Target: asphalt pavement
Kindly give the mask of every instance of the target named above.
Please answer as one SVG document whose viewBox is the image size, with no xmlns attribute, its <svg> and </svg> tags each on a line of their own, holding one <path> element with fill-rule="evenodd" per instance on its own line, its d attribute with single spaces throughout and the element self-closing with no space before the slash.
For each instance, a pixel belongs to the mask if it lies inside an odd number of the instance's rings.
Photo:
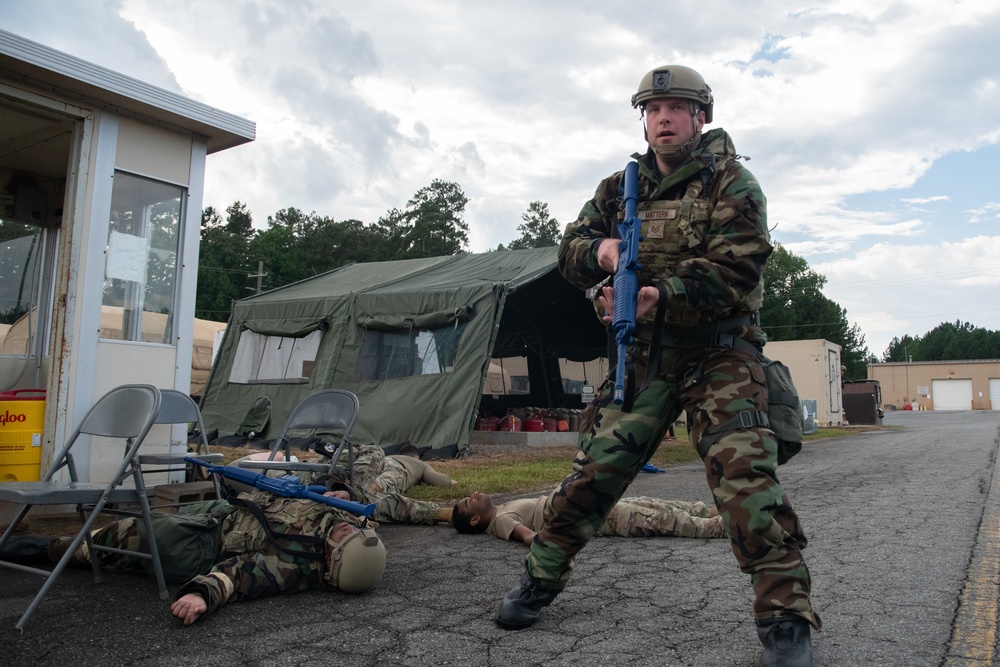
<svg viewBox="0 0 1000 667">
<path fill-rule="evenodd" d="M 239 665 L 445 665 L 478 667 L 511 665 L 754 666 L 759 649 L 752 617 L 749 578 L 739 571 L 726 540 L 596 538 L 579 554 L 571 583 L 531 629 L 509 633 L 491 621 L 497 601 L 518 581 L 526 547 L 486 536 L 461 536 L 448 527 L 385 525 L 379 528 L 390 554 L 385 580 L 372 592 L 358 596 L 312 592 L 231 604 L 188 628 L 173 619 L 150 578 L 111 573 L 97 586 L 88 570 L 66 571 L 20 635 L 13 627 L 42 580 L 5 569 L 0 574 L 0 665 L 234 666 Z M 813 576 L 813 603 L 824 621 L 823 631 L 812 635 L 817 666 L 878 666 L 992 665 L 997 661 L 998 591 L 1000 584 L 1000 489 L 991 489 L 1000 427 L 1000 412 L 897 412 L 886 415 L 886 430 L 806 444 L 804 451 L 778 473 L 810 539 L 804 554 Z M 640 475 L 627 494 L 711 502 L 701 464 Z"/>
</svg>

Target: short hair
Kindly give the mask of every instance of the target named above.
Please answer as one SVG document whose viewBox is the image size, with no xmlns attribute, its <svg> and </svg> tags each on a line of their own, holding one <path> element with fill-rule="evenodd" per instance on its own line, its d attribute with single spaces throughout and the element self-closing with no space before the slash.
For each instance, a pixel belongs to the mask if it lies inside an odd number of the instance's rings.
<svg viewBox="0 0 1000 667">
<path fill-rule="evenodd" d="M 487 524 L 481 521 L 475 525 L 471 524 L 471 514 L 464 514 L 459 509 L 459 504 L 457 503 L 453 506 L 452 517 L 452 524 L 458 533 L 465 534 L 480 534 L 486 532 Z"/>
</svg>

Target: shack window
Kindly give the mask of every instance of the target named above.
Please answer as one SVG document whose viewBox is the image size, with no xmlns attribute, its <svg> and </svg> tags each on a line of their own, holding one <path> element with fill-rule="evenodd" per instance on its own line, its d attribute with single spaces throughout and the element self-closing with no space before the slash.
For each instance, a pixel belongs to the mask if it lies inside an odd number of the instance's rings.
<svg viewBox="0 0 1000 667">
<path fill-rule="evenodd" d="M 439 328 L 429 329 L 386 330 L 365 328 L 356 364 L 355 381 L 375 381 L 419 375 L 427 375 L 451 372 L 454 368 L 455 361 L 466 322 L 458 321 Z"/>
<path fill-rule="evenodd" d="M 38 319 L 38 305 L 40 289 L 40 271 L 44 263 L 38 255 L 43 239 L 43 231 L 40 227 L 0 218 L 0 354 L 27 356 L 35 350 L 34 339 L 39 334 Z M 6 386 L 15 384 L 4 379 L 0 384 Z"/>
<path fill-rule="evenodd" d="M 322 335 L 320 330 L 314 331 L 303 337 L 268 336 L 244 329 L 240 335 L 228 382 L 237 384 L 282 383 L 305 383 L 311 375 Z"/>
<path fill-rule="evenodd" d="M 144 341 L 173 344 L 173 323 L 179 234 L 183 211 L 183 188 L 116 171 L 114 176 L 102 306 L 108 307 L 101 311 L 117 313 L 112 321 L 102 322 L 100 336 L 104 338 L 133 341 Z"/>
</svg>

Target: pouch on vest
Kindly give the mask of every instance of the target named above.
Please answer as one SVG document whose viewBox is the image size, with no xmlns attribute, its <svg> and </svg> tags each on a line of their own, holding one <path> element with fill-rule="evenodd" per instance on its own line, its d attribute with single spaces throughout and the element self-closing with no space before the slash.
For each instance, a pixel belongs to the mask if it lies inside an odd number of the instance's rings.
<svg viewBox="0 0 1000 667">
<path fill-rule="evenodd" d="M 158 514 L 152 516 L 152 524 L 165 581 L 169 583 L 183 583 L 197 575 L 207 573 L 219 558 L 220 520 L 209 515 L 174 515 Z M 148 543 L 144 524 L 141 520 L 137 520 L 138 531 L 141 549 L 148 551 Z M 148 559 L 142 559 L 142 566 L 148 574 L 153 575 L 154 571 L 152 561 Z"/>
<path fill-rule="evenodd" d="M 801 450 L 804 434 L 804 423 L 800 401 L 788 368 L 781 362 L 764 357 L 763 362 L 768 391 L 768 420 L 778 442 L 778 465 L 784 464 Z"/>
<path fill-rule="evenodd" d="M 712 431 L 705 434 L 697 444 L 697 449 L 702 459 L 706 456 L 709 449 L 725 432 L 740 428 L 762 427 L 771 429 L 774 433 L 777 441 L 777 464 L 781 465 L 785 463 L 801 450 L 804 433 L 804 422 L 799 398 L 788 368 L 781 361 L 772 360 L 762 355 L 760 361 L 763 367 L 768 394 L 768 409 L 767 413 L 755 411 L 744 411 Z"/>
</svg>

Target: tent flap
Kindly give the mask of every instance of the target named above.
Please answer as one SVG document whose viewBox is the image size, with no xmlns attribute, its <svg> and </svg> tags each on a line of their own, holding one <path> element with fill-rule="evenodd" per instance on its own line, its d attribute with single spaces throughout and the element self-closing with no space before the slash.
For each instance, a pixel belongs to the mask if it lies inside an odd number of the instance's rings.
<svg viewBox="0 0 1000 667">
<path fill-rule="evenodd" d="M 385 331 L 440 328 L 462 321 L 468 321 L 472 319 L 474 309 L 472 304 L 446 310 L 417 315 L 372 315 L 361 322 L 361 326 L 369 329 Z"/>
<path fill-rule="evenodd" d="M 313 318 L 283 318 L 279 319 L 246 319 L 238 324 L 242 327 L 260 335 L 271 336 L 278 336 L 300 338 L 318 330 L 325 330 L 327 326 L 326 318 L 319 319 Z"/>
</svg>

